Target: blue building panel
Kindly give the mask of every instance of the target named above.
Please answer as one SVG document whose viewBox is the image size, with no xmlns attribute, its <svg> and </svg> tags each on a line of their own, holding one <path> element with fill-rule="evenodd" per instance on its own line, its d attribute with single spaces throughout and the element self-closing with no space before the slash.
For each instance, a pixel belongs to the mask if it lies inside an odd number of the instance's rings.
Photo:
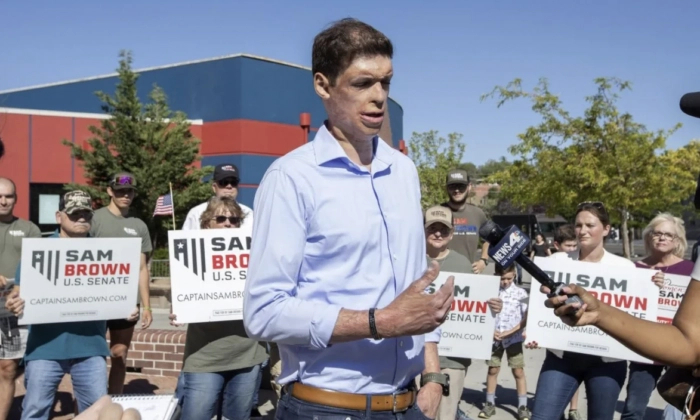
<svg viewBox="0 0 700 420">
<path fill-rule="evenodd" d="M 239 193 L 236 201 L 245 205 L 254 210 L 254 203 L 255 195 L 257 191 L 257 187 L 247 187 L 243 186 L 239 188 Z"/>
<path fill-rule="evenodd" d="M 227 163 L 236 165 L 240 171 L 240 184 L 259 184 L 268 167 L 279 157 L 269 156 L 238 154 L 229 155 L 203 156 L 201 163 L 202 167 L 207 166 L 215 166 L 219 164 Z"/>
</svg>

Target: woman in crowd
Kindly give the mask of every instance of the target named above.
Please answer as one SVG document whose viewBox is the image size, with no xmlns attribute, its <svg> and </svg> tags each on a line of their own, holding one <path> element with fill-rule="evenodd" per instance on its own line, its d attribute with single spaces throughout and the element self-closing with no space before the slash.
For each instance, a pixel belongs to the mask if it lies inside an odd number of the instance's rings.
<svg viewBox="0 0 700 420">
<path fill-rule="evenodd" d="M 618 397 L 625 380 L 627 371 L 627 361 L 590 355 L 554 350 L 547 350 L 545 360 L 541 369 L 534 399 L 532 420 L 559 420 L 567 405 L 582 382 L 585 384 L 588 401 L 588 416 L 592 419 L 613 419 Z M 634 263 L 606 251 L 604 247 L 604 240 L 610 231 L 610 221 L 608 213 L 603 204 L 599 202 L 585 202 L 578 206 L 575 218 L 575 229 L 579 242 L 579 250 L 572 252 L 561 252 L 553 254 L 550 258 L 571 259 L 613 266 L 634 267 Z M 547 294 L 549 290 L 541 290 Z"/>
<path fill-rule="evenodd" d="M 530 257 L 532 259 L 537 256 L 540 257 L 546 257 L 552 254 L 550 249 L 542 233 L 537 233 L 535 236 L 535 241 L 532 246 L 532 249 Z"/>
<path fill-rule="evenodd" d="M 218 322 L 194 323 L 188 324 L 182 372 L 184 376 L 182 414 L 180 418 L 190 420 L 210 420 L 217 412 L 219 399 L 223 397 L 222 412 L 223 418 L 230 420 L 247 420 L 250 416 L 258 384 L 258 377 L 262 364 L 267 358 L 266 346 L 247 337 L 242 321 L 220 321 Z M 239 228 L 245 216 L 234 199 L 212 197 L 200 220 L 202 229 Z M 176 322 L 176 314 L 170 314 L 171 321 Z"/>
<path fill-rule="evenodd" d="M 664 287 L 665 274 L 673 274 L 690 276 L 693 268 L 693 263 L 683 258 L 687 249 L 686 233 L 683 220 L 667 213 L 662 213 L 657 216 L 648 224 L 643 233 L 646 257 L 635 263 L 637 267 L 654 270 L 653 282 L 660 288 Z M 631 419 L 642 420 L 644 416 L 651 395 L 655 388 L 664 368 L 664 365 L 647 364 L 635 362 L 629 362 L 629 377 L 627 387 L 627 396 L 621 419 Z"/>
</svg>

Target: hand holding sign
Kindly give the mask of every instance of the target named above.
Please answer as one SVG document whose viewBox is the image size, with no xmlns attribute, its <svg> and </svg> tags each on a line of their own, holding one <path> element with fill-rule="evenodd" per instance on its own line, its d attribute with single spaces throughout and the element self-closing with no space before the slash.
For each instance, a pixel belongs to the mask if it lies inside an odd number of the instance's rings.
<svg viewBox="0 0 700 420">
<path fill-rule="evenodd" d="M 454 299 L 453 293 L 454 289 L 454 277 L 449 277 L 442 287 L 434 294 L 425 293 L 426 289 L 434 282 L 439 273 L 439 264 L 433 261 L 424 274 L 385 308 L 376 311 L 376 323 L 378 333 L 383 337 L 394 337 L 424 334 L 433 331 L 445 321 L 446 315 Z"/>
<path fill-rule="evenodd" d="M 5 306 L 8 311 L 12 312 L 15 316 L 19 316 L 23 313 L 25 301 L 19 297 L 19 291 L 13 291 L 7 298 Z"/>
</svg>

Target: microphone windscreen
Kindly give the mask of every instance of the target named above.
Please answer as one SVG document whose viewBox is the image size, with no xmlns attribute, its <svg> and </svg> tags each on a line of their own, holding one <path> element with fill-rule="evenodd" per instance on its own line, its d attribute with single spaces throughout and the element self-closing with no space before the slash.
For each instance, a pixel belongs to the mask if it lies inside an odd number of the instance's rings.
<svg viewBox="0 0 700 420">
<path fill-rule="evenodd" d="M 683 112 L 688 115 L 693 117 L 700 118 L 700 92 L 694 92 L 683 95 L 680 101 L 680 107 Z"/>
</svg>

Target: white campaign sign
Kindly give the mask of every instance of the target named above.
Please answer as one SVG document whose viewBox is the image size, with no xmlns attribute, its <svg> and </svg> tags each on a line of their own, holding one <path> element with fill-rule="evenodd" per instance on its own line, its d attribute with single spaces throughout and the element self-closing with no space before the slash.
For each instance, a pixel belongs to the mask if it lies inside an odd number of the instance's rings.
<svg viewBox="0 0 700 420">
<path fill-rule="evenodd" d="M 439 287 L 443 285 L 449 276 L 454 276 L 454 301 L 446 322 L 441 325 L 442 333 L 438 347 L 439 356 L 479 359 L 486 360 L 491 358 L 495 326 L 495 317 L 487 303 L 489 299 L 498 297 L 501 277 L 493 276 L 445 272 L 441 272 L 433 284 L 428 289 L 429 293 L 434 293 Z"/>
<path fill-rule="evenodd" d="M 624 267 L 562 259 L 536 257 L 534 262 L 556 282 L 579 285 L 597 296 L 601 301 L 639 318 L 656 321 L 659 295 L 659 289 L 652 282 L 647 270 L 634 267 Z M 645 363 L 653 362 L 637 354 L 594 326 L 570 327 L 563 323 L 554 313 L 552 309 L 545 307 L 546 296 L 540 292 L 538 286 L 533 285 L 530 296 L 527 324 L 527 342 L 536 341 L 540 347 Z"/>
<path fill-rule="evenodd" d="M 65 322 L 92 321 L 128 318 L 136 307 L 140 269 L 140 238 L 25 238 L 22 242 L 21 273 L 19 280 L 21 298 L 25 300 L 24 312 L 19 319 L 19 325 L 46 324 Z"/>
<path fill-rule="evenodd" d="M 251 228 L 231 228 L 227 229 L 212 229 L 173 231 L 168 231 L 173 313 L 177 316 L 176 323 L 189 323 L 234 320 L 242 320 L 243 294 L 247 273 L 251 235 Z"/>
<path fill-rule="evenodd" d="M 657 322 L 662 323 L 671 324 L 675 315 L 686 292 L 686 290 L 691 280 L 690 276 L 671 274 L 664 274 L 665 279 L 664 286 L 660 291 L 659 298 L 658 307 Z M 650 277 L 657 271 L 646 269 L 651 273 Z"/>
</svg>

